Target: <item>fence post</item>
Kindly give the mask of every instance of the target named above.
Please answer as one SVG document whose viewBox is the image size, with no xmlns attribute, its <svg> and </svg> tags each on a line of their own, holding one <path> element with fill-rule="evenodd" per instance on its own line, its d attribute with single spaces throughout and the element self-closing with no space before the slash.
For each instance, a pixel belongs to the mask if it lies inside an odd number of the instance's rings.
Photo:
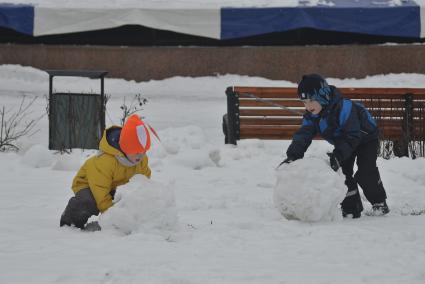
<svg viewBox="0 0 425 284">
<path fill-rule="evenodd" d="M 237 93 L 233 91 L 233 87 L 229 87 L 226 89 L 227 101 L 227 117 L 228 121 L 227 130 L 227 143 L 236 145 L 237 141 L 240 137 L 240 132 L 239 109 L 239 97 Z"/>
<path fill-rule="evenodd" d="M 403 116 L 402 133 L 403 133 L 400 148 L 400 156 L 404 156 L 408 157 L 409 155 L 409 145 L 411 144 L 413 135 L 413 95 L 408 93 L 404 95 L 404 105 L 405 111 Z M 412 158 L 415 158 L 415 154 L 412 150 L 411 152 Z"/>
<path fill-rule="evenodd" d="M 51 136 L 52 138 L 52 125 L 50 122 L 53 116 L 52 111 L 52 101 L 53 83 L 53 75 L 49 74 L 49 93 L 48 112 L 49 128 L 49 147 L 47 148 L 52 149 L 53 147 L 53 143 L 52 139 L 50 139 Z"/>
</svg>

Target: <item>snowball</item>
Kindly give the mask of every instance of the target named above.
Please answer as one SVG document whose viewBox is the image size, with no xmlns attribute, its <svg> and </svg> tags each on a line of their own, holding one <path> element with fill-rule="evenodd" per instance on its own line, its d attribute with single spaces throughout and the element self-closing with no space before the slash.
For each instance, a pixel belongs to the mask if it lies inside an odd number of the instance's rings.
<svg viewBox="0 0 425 284">
<path fill-rule="evenodd" d="M 39 144 L 35 144 L 30 148 L 26 151 L 21 162 L 35 168 L 46 167 L 50 166 L 53 163 L 54 159 L 52 153 L 44 146 Z"/>
<path fill-rule="evenodd" d="M 178 220 L 174 194 L 172 189 L 162 184 L 148 179 L 144 176 L 140 175 L 135 175 L 128 184 L 118 187 L 117 192 L 117 199 L 119 199 L 113 206 L 100 216 L 99 223 L 103 230 L 113 229 L 126 234 L 130 234 L 136 232 L 158 232 L 171 230 L 175 228 Z"/>
<path fill-rule="evenodd" d="M 345 178 L 340 169 L 336 174 L 330 167 L 327 161 L 320 158 L 310 157 L 287 164 L 283 164 L 279 169 L 277 173 L 277 182 L 274 191 L 274 203 L 277 208 L 285 218 L 309 222 L 330 221 L 341 219 L 341 213 L 338 206 L 344 198 L 347 190 L 344 183 Z"/>
</svg>

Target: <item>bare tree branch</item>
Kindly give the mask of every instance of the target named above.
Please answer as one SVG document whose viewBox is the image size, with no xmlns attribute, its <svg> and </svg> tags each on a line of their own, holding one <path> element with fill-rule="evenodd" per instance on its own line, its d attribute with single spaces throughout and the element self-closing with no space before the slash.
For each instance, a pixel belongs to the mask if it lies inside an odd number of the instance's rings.
<svg viewBox="0 0 425 284">
<path fill-rule="evenodd" d="M 20 149 L 16 144 L 17 140 L 25 136 L 31 136 L 39 131 L 34 129 L 36 125 L 46 113 L 34 119 L 28 117 L 33 113 L 29 110 L 37 99 L 37 97 L 32 98 L 28 101 L 26 96 L 23 97 L 17 110 L 14 113 L 13 110 L 7 110 L 3 105 L 0 111 L 0 151 L 17 151 Z"/>
<path fill-rule="evenodd" d="M 125 101 L 125 97 L 123 100 L 123 104 L 119 107 L 122 111 L 122 116 L 120 120 L 121 125 L 124 125 L 125 120 L 130 116 L 144 109 L 141 107 L 146 104 L 149 101 L 145 98 L 142 98 L 142 95 L 139 93 L 134 96 L 132 101 L 130 105 L 128 106 Z"/>
</svg>

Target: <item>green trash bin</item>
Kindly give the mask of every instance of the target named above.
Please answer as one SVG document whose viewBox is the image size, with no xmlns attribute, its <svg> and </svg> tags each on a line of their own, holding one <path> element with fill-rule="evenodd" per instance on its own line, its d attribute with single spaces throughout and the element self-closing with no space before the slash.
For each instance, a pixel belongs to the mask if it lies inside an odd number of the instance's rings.
<svg viewBox="0 0 425 284">
<path fill-rule="evenodd" d="M 63 70 L 45 70 L 49 75 L 49 149 L 62 151 L 73 148 L 90 149 L 97 149 L 105 127 L 105 106 L 104 83 L 104 78 L 108 72 L 104 71 Z M 80 77 L 86 77 L 94 79 L 100 79 L 101 85 L 101 89 L 100 94 L 90 93 L 91 94 L 75 93 L 53 93 L 53 78 L 57 76 Z"/>
</svg>

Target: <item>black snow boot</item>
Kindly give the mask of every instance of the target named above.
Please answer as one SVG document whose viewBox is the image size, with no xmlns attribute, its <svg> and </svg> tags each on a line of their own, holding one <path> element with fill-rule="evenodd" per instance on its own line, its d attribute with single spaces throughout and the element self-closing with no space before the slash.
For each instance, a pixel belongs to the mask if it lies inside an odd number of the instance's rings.
<svg viewBox="0 0 425 284">
<path fill-rule="evenodd" d="M 342 213 L 343 218 L 348 217 L 348 215 L 352 215 L 352 218 L 359 218 L 361 217 L 361 213 L 363 210 L 363 206 L 361 202 L 360 202 L 353 205 L 350 205 L 350 207 L 341 207 Z"/>
<path fill-rule="evenodd" d="M 361 212 L 363 211 L 363 207 L 362 203 L 358 189 L 354 189 L 356 190 L 349 191 L 341 204 L 342 215 L 344 218 L 350 216 L 348 215 L 352 215 L 352 218 L 360 218 L 361 216 Z"/>
<path fill-rule="evenodd" d="M 376 216 L 381 216 L 389 213 L 389 211 L 390 211 L 388 206 L 385 201 L 382 202 L 373 204 L 372 207 L 373 215 Z"/>
<path fill-rule="evenodd" d="M 70 217 L 65 214 L 65 212 L 61 215 L 60 222 L 60 227 L 64 226 L 67 225 L 65 226 L 70 226 L 72 225 L 72 221 Z"/>
</svg>

